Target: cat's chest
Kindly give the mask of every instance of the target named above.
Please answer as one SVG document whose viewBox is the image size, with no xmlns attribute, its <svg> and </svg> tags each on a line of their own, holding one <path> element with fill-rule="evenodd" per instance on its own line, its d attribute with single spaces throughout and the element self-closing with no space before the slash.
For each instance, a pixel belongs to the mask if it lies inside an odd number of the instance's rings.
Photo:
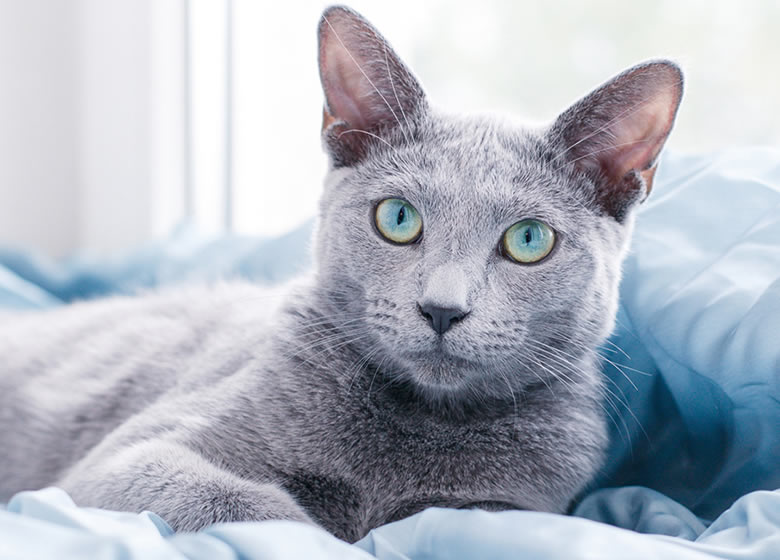
<svg viewBox="0 0 780 560">
<path fill-rule="evenodd" d="M 356 476 L 371 483 L 378 494 L 386 494 L 392 501 L 400 494 L 418 500 L 423 496 L 452 506 L 465 505 L 469 502 L 503 498 L 507 499 L 512 492 L 514 468 L 522 452 L 521 445 L 512 426 L 505 425 L 457 427 L 440 425 L 416 426 L 389 426 L 378 422 L 373 441 L 363 449 L 368 452 L 363 461 L 353 461 L 353 468 Z"/>
<path fill-rule="evenodd" d="M 449 426 L 412 427 L 374 420 L 374 422 L 343 431 L 341 440 L 331 441 L 325 460 L 289 478 L 287 487 L 310 511 L 333 531 L 355 532 L 346 536 L 357 538 L 370 528 L 405 517 L 430 507 L 462 508 L 477 505 L 492 505 L 495 510 L 523 506 L 523 478 L 515 467 L 522 451 L 510 425 L 463 428 Z"/>
</svg>

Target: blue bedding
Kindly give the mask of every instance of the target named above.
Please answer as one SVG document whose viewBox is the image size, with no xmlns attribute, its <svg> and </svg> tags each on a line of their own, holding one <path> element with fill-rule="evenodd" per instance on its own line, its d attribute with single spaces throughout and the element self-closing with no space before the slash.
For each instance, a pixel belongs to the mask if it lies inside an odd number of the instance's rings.
<svg viewBox="0 0 780 560">
<path fill-rule="evenodd" d="M 569 517 L 523 511 L 494 513 L 432 509 L 375 530 L 354 546 L 312 528 L 286 521 L 219 525 L 196 534 L 174 534 L 153 512 L 140 515 L 79 508 L 59 489 L 18 494 L 0 513 L 0 558 L 247 558 L 427 558 L 575 558 L 780 559 L 780 149 L 752 148 L 694 157 L 670 155 L 662 162 L 654 191 L 638 217 L 632 252 L 625 264 L 617 331 L 602 352 L 610 390 L 606 404 L 611 413 L 611 446 L 605 468 Z M 286 236 L 270 240 L 233 236 L 210 239 L 184 228 L 167 240 L 110 260 L 84 256 L 54 263 L 22 252 L 0 250 L 0 308 L 35 309 L 163 284 L 239 276 L 263 282 L 277 282 L 309 266 L 307 247 L 312 225 L 306 224 Z"/>
</svg>

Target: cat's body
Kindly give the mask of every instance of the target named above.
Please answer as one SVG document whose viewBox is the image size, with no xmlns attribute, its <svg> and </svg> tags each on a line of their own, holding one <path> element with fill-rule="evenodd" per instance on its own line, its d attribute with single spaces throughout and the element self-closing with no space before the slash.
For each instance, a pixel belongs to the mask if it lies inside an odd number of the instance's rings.
<svg viewBox="0 0 780 560">
<path fill-rule="evenodd" d="M 263 289 L 227 285 L 223 289 L 146 298 L 142 303 L 127 299 L 85 304 L 82 308 L 45 314 L 45 325 L 34 315 L 0 326 L 0 348 L 12 366 L 36 361 L 7 341 L 36 339 L 43 348 L 60 349 L 56 363 L 39 363 L 41 374 L 26 372 L 25 379 L 5 377 L 14 387 L 1 393 L 2 426 L 23 426 L 23 430 L 4 433 L 0 481 L 4 500 L 15 490 L 57 484 L 69 491 L 78 503 L 132 510 L 153 509 L 179 529 L 194 529 L 218 520 L 265 518 L 262 501 L 240 500 L 229 476 L 207 501 L 197 488 L 166 497 L 164 489 L 175 475 L 158 473 L 144 463 L 158 453 L 182 465 L 184 485 L 201 484 L 196 462 L 182 456 L 180 445 L 192 450 L 204 460 L 245 481 L 272 482 L 288 491 L 316 522 L 343 539 L 356 540 L 373 527 L 431 506 L 462 507 L 478 504 L 561 512 L 597 466 L 604 441 L 596 388 L 583 383 L 573 391 L 538 389 L 518 398 L 517 413 L 461 421 L 430 413 L 403 399 L 403 393 L 389 392 L 371 371 L 355 371 L 360 356 L 321 347 L 321 330 L 294 328 L 305 317 L 308 323 L 322 323 L 324 317 L 300 296 L 290 299 L 271 330 L 258 321 L 269 301 Z M 87 359 L 81 349 L 95 343 L 96 336 L 105 340 Z M 290 504 L 274 515 L 302 519 Z M 560 431 L 559 426 L 576 422 L 583 432 Z M 146 487 L 138 479 L 151 478 Z"/>
<path fill-rule="evenodd" d="M 432 506 L 518 508 L 562 512 L 598 469 L 606 442 L 596 348 L 610 332 L 615 313 L 620 266 L 631 233 L 631 209 L 650 189 L 654 161 L 672 124 L 680 93 L 679 72 L 666 62 L 636 67 L 568 111 L 548 130 L 522 131 L 488 119 L 444 117 L 430 111 L 416 82 L 377 33 L 354 13 L 335 7 L 320 24 L 321 66 L 327 101 L 323 134 L 333 165 L 321 204 L 315 273 L 284 296 L 248 284 L 80 304 L 67 309 L 0 318 L 0 501 L 18 490 L 56 484 L 71 492 L 78 504 L 159 513 L 178 529 L 197 529 L 215 521 L 285 518 L 316 522 L 340 537 L 353 541 L 375 526 Z M 508 226 L 530 216 L 553 227 L 556 246 L 535 264 L 512 263 L 498 246 Z M 374 214 L 388 196 L 421 215 L 425 228 L 410 242 L 388 242 Z M 650 103 L 646 126 L 617 116 L 640 96 L 646 106 L 653 79 L 662 82 L 661 101 Z M 638 155 L 621 147 L 642 146 Z M 624 134 L 640 138 L 627 145 Z"/>
</svg>

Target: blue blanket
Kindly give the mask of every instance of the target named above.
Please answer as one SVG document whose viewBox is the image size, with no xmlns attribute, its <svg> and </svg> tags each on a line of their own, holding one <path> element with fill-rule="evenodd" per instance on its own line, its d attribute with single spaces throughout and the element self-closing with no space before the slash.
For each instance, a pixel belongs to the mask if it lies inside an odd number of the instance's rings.
<svg viewBox="0 0 780 560">
<path fill-rule="evenodd" d="M 610 390 L 606 404 L 611 411 L 611 447 L 605 468 L 569 517 L 525 511 L 496 513 L 432 509 L 375 530 L 355 546 L 343 543 L 318 530 L 288 521 L 219 525 L 196 534 L 174 534 L 153 512 L 139 515 L 78 508 L 58 489 L 18 494 L 0 514 L 0 558 L 248 558 L 569 558 L 780 559 L 780 150 L 754 148 L 694 157 L 668 156 L 661 164 L 655 190 L 639 214 L 632 251 L 624 268 L 618 329 L 602 352 Z M 0 307 L 35 309 L 168 283 L 210 280 L 237 275 L 263 282 L 277 282 L 308 266 L 309 223 L 284 237 L 268 241 L 236 236 L 208 239 L 184 228 L 165 241 L 110 260 L 84 256 L 54 263 L 22 252 L 0 251 Z"/>
</svg>

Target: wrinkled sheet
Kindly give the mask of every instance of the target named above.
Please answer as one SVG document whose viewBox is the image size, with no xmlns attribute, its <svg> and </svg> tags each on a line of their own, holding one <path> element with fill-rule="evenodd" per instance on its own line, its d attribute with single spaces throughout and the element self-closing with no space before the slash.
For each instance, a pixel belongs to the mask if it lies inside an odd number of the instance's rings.
<svg viewBox="0 0 780 560">
<path fill-rule="evenodd" d="M 25 558 L 153 560 L 157 559 L 234 560 L 331 559 L 335 560 L 490 559 L 576 560 L 598 558 L 627 560 L 653 559 L 696 560 L 728 559 L 777 560 L 780 549 L 780 492 L 754 492 L 742 498 L 707 528 L 683 507 L 646 489 L 634 487 L 599 491 L 585 499 L 577 512 L 587 518 L 521 511 L 495 513 L 434 508 L 377 529 L 353 546 L 335 538 L 320 529 L 294 522 L 278 521 L 215 525 L 200 532 L 175 534 L 153 513 L 132 514 L 77 507 L 63 491 L 55 488 L 18 494 L 0 514 L 0 558 Z"/>
<path fill-rule="evenodd" d="M 220 525 L 195 534 L 173 535 L 159 517 L 77 508 L 63 492 L 53 489 L 17 495 L 0 514 L 0 558 L 319 558 L 575 558 L 780 559 L 780 361 L 780 149 L 752 148 L 701 156 L 667 156 L 661 164 L 653 194 L 639 213 L 631 254 L 625 263 L 617 330 L 602 352 L 609 390 L 604 406 L 610 411 L 611 445 L 606 466 L 570 516 L 517 511 L 497 513 L 432 509 L 375 530 L 353 547 L 315 529 L 287 521 Z M 208 239 L 184 227 L 169 239 L 109 260 L 83 255 L 55 263 L 20 251 L 0 250 L 0 308 L 37 309 L 116 292 L 127 293 L 157 285 L 241 276 L 263 282 L 277 282 L 309 266 L 310 223 L 285 236 L 267 241 L 235 236 Z"/>
</svg>

